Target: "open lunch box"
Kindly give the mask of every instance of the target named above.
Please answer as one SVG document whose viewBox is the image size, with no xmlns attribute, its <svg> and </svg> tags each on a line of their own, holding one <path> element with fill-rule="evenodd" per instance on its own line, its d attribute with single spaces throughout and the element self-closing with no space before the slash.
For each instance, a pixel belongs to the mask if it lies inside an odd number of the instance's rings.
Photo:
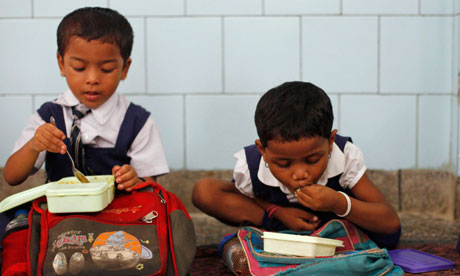
<svg viewBox="0 0 460 276">
<path fill-rule="evenodd" d="M 48 209 L 52 213 L 69 213 L 92 212 L 97 212 L 102 210 L 113 200 L 115 191 L 114 178 L 112 175 L 98 175 L 94 176 L 86 176 L 91 183 L 82 183 L 75 177 L 66 177 L 54 182 L 47 183 L 9 196 L 0 202 L 0 213 L 40 197 L 46 196 Z"/>
<path fill-rule="evenodd" d="M 339 240 L 305 235 L 287 234 L 286 233 L 270 232 L 267 231 L 263 233 L 263 241 L 264 251 L 274 253 L 285 255 L 291 255 L 309 257 L 322 257 L 333 256 L 335 255 L 336 247 L 343 247 L 343 241 Z"/>
</svg>

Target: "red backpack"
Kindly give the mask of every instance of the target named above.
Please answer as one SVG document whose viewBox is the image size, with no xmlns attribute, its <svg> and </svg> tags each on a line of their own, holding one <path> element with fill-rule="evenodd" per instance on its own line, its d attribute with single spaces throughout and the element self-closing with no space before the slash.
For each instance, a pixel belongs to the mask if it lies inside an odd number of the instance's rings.
<svg viewBox="0 0 460 276">
<path fill-rule="evenodd" d="M 147 182 L 137 185 L 132 193 L 119 195 L 102 211 L 95 213 L 63 214 L 51 213 L 46 209 L 46 197 L 35 199 L 29 215 L 29 228 L 7 234 L 2 241 L 3 250 L 2 254 L 3 260 L 1 275 L 167 275 L 186 275 L 192 263 L 196 250 L 194 226 L 187 211 L 178 197 L 155 182 Z M 147 187 L 152 187 L 153 191 L 138 191 Z"/>
</svg>

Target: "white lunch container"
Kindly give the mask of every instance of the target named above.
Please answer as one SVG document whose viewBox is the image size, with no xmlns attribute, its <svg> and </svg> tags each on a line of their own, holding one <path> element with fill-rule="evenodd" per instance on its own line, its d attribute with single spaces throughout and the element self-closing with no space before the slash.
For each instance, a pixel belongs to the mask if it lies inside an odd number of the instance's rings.
<svg viewBox="0 0 460 276">
<path fill-rule="evenodd" d="M 308 236 L 306 235 L 300 235 L 280 233 L 270 232 L 264 232 L 263 237 L 264 251 L 278 254 L 311 257 L 318 257 L 331 256 L 335 255 L 336 247 L 343 247 L 343 241 L 332 239 Z"/>
<path fill-rule="evenodd" d="M 86 176 L 91 183 L 80 183 L 76 177 L 69 177 L 63 178 L 58 181 L 45 184 L 11 195 L 0 202 L 0 213 L 30 201 L 46 195 L 47 199 L 48 210 L 53 213 L 69 213 L 92 212 L 97 212 L 102 210 L 113 200 L 115 191 L 114 178 L 112 175 L 99 175 L 95 176 Z"/>
</svg>

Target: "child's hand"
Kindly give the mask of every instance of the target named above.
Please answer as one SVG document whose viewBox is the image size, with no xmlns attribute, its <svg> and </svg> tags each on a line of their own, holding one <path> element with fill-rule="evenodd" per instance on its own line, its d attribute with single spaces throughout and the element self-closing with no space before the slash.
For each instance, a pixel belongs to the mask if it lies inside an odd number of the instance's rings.
<svg viewBox="0 0 460 276">
<path fill-rule="evenodd" d="M 134 169 L 134 168 L 129 165 L 125 164 L 126 165 L 118 166 L 120 165 L 115 165 L 112 169 L 112 173 L 115 177 L 115 181 L 118 185 L 118 189 L 122 190 L 131 191 L 134 186 L 140 182 L 137 173 Z"/>
<path fill-rule="evenodd" d="M 313 210 L 318 211 L 324 211 L 329 212 L 334 210 L 337 206 L 339 199 L 340 194 L 336 191 L 328 187 L 322 185 L 314 184 L 297 189 L 294 194 L 295 194 L 300 204 Z"/>
<path fill-rule="evenodd" d="M 298 208 L 285 207 L 281 207 L 275 212 L 274 216 L 282 222 L 286 226 L 290 229 L 296 231 L 312 231 L 316 230 L 320 222 L 317 216 L 305 211 Z"/>
<path fill-rule="evenodd" d="M 30 145 L 33 150 L 39 153 L 45 150 L 50 152 L 57 153 L 66 154 L 66 146 L 63 141 L 66 137 L 64 133 L 51 123 L 46 123 L 37 128 L 34 137 L 30 141 Z"/>
</svg>

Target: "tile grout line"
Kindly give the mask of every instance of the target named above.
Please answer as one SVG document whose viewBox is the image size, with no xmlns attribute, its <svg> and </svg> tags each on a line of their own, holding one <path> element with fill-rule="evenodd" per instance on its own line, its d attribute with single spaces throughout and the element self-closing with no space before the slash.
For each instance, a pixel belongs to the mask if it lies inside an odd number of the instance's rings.
<svg viewBox="0 0 460 276">
<path fill-rule="evenodd" d="M 187 136 L 186 133 L 187 129 L 186 124 L 186 99 L 187 99 L 185 94 L 182 95 L 183 101 L 182 105 L 183 115 L 183 127 L 182 125 L 183 131 L 183 155 L 184 157 L 183 162 L 183 166 L 184 170 L 187 170 L 187 145 L 186 140 Z"/>
<path fill-rule="evenodd" d="M 143 17 L 144 35 L 144 93 L 147 94 L 148 94 L 149 89 L 148 80 L 148 38 L 147 23 L 147 17 Z"/>
<path fill-rule="evenodd" d="M 401 186 L 402 176 L 402 170 L 400 169 L 398 169 L 397 173 L 397 177 L 398 195 L 398 211 L 401 212 L 402 210 L 402 193 L 401 189 L 402 185 Z"/>
</svg>

